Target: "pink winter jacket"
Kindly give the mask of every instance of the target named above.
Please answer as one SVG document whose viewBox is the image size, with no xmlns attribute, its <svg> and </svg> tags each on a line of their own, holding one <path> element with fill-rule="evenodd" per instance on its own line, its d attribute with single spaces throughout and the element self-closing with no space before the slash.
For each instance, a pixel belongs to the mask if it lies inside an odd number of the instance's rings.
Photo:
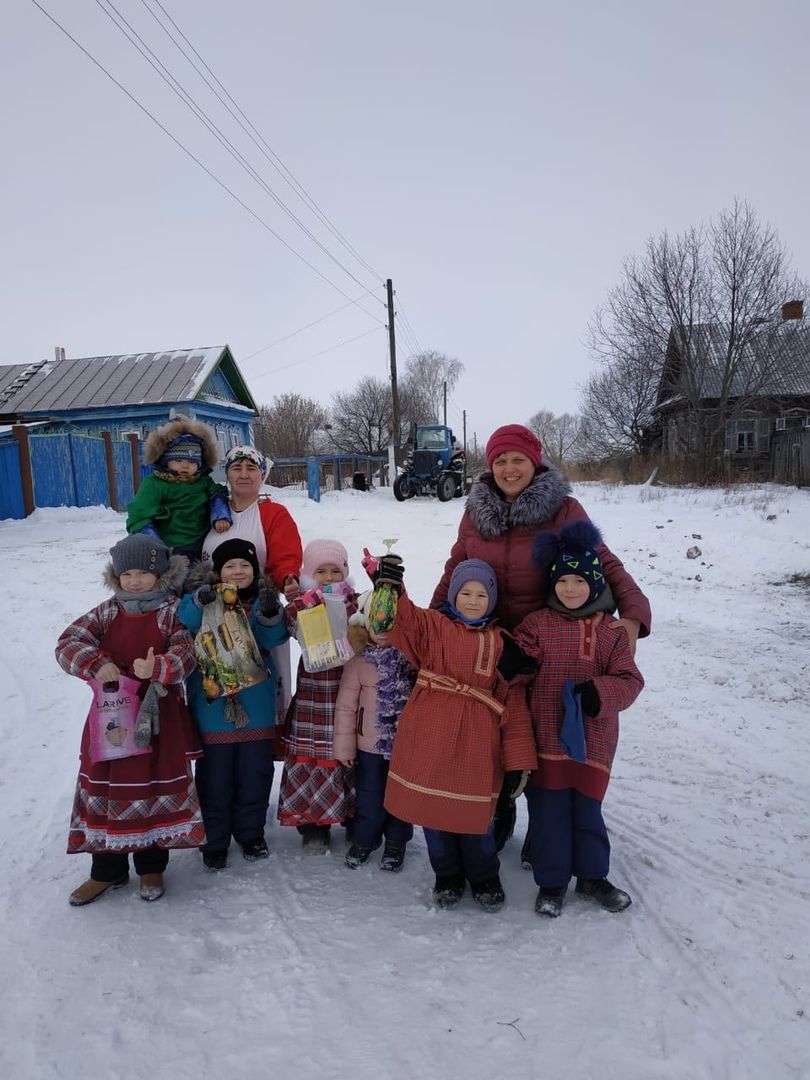
<svg viewBox="0 0 810 1080">
<path fill-rule="evenodd" d="M 511 631 L 529 613 L 545 606 L 549 590 L 547 572 L 538 570 L 532 560 L 533 539 L 539 531 L 557 532 L 564 523 L 588 518 L 586 511 L 570 494 L 571 488 L 566 478 L 554 466 L 542 466 L 529 486 L 510 505 L 501 497 L 490 474 L 484 474 L 472 487 L 456 540 L 430 604 L 435 607 L 445 600 L 452 571 L 459 562 L 473 558 L 481 559 L 494 568 L 498 586 L 498 601 L 495 612 L 502 626 Z M 650 603 L 618 558 L 606 546 L 599 549 L 606 579 L 612 591 L 620 617 L 640 621 L 640 638 L 649 635 L 651 623 Z"/>
<path fill-rule="evenodd" d="M 358 749 L 374 754 L 378 736 L 376 729 L 377 711 L 377 688 L 379 673 L 375 665 L 360 655 L 355 655 L 343 667 L 334 716 L 333 754 L 336 760 L 354 760 Z"/>
</svg>

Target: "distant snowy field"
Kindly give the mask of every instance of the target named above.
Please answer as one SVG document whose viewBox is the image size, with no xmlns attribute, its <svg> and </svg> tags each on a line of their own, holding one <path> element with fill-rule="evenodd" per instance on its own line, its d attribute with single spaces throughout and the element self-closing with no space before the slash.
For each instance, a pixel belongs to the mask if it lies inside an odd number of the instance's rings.
<svg viewBox="0 0 810 1080">
<path fill-rule="evenodd" d="M 132 886 L 79 911 L 68 907 L 67 895 L 89 870 L 89 857 L 64 855 L 87 688 L 59 671 L 52 652 L 61 628 L 106 595 L 99 579 L 109 546 L 123 534 L 123 517 L 103 508 L 40 510 L 25 522 L 0 521 L 4 611 L 0 673 L 2 752 L 0 775 L 0 914 L 3 926 L 0 1076 L 12 1080 L 63 1078 L 285 1080 L 533 1080 L 665 1080 L 810 1078 L 810 711 L 807 700 L 810 645 L 810 589 L 785 580 L 810 571 L 810 492 L 770 487 L 721 492 L 579 485 L 576 493 L 653 602 L 654 631 L 637 652 L 647 689 L 622 719 L 620 746 L 605 809 L 613 843 L 612 877 L 635 897 L 629 912 L 612 916 L 570 895 L 560 920 L 542 920 L 532 913 L 536 887 L 519 865 L 519 839 L 509 842 L 501 863 L 508 903 L 499 915 L 484 914 L 467 897 L 458 910 L 437 912 L 430 900 L 431 874 L 421 835 L 412 843 L 402 875 L 344 868 L 341 829 L 325 858 L 302 857 L 297 833 L 271 824 L 269 862 L 247 864 L 236 849 L 226 874 L 205 873 L 197 852 L 172 853 L 164 900 L 147 906 Z M 427 603 L 455 535 L 463 504 L 421 500 L 398 505 L 386 490 L 327 495 L 318 506 L 296 493 L 274 492 L 294 514 L 305 540 L 332 535 L 347 544 L 358 584 L 362 548 L 396 535 L 414 599 Z M 692 544 L 703 551 L 695 561 L 685 557 Z"/>
</svg>

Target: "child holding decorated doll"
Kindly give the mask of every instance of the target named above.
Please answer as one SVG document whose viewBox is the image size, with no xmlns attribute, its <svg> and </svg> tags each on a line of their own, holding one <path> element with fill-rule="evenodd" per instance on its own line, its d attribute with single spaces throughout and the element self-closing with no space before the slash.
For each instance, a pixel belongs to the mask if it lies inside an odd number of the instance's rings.
<svg viewBox="0 0 810 1080">
<path fill-rule="evenodd" d="M 335 710 L 334 733 L 334 755 L 346 768 L 355 767 L 356 804 L 353 842 L 344 859 L 348 868 L 355 868 L 365 864 L 373 852 L 385 841 L 380 867 L 395 873 L 402 869 L 407 844 L 413 836 L 413 825 L 387 812 L 384 806 L 384 794 L 399 716 L 412 691 L 416 673 L 404 656 L 374 632 L 370 620 L 373 590 L 359 598 L 359 611 L 351 617 L 348 629 L 349 640 L 356 654 L 344 665 Z"/>
<path fill-rule="evenodd" d="M 332 825 L 349 823 L 354 813 L 353 770 L 340 763 L 334 752 L 334 716 L 342 670 L 340 666 L 308 671 L 302 657 L 298 667 L 296 691 L 287 715 L 286 754 L 279 796 L 278 819 L 282 825 L 295 826 L 301 835 L 304 850 L 310 854 L 324 854 L 329 848 Z M 315 539 L 304 548 L 300 579 L 301 594 L 290 601 L 286 609 L 287 624 L 291 634 L 301 640 L 298 616 L 308 609 L 315 609 L 326 597 L 339 598 L 348 617 L 357 610 L 357 595 L 349 578 L 348 556 L 345 547 L 337 540 Z"/>
<path fill-rule="evenodd" d="M 418 670 L 415 687 L 401 714 L 393 749 L 384 803 L 386 810 L 401 819 L 423 826 L 431 864 L 435 874 L 434 896 L 440 907 L 453 908 L 462 898 L 468 881 L 475 901 L 486 911 L 497 911 L 505 901 L 491 819 L 505 775 L 514 798 L 520 793 L 537 760 L 527 703 L 525 680 L 535 667 L 494 620 L 493 613 L 497 600 L 497 582 L 491 566 L 475 558 L 457 564 L 450 579 L 447 601 L 438 609 L 419 608 L 404 593 L 399 597 L 394 625 L 387 638 Z M 380 559 L 379 581 L 401 581 L 402 569 L 385 556 Z"/>
<path fill-rule="evenodd" d="M 172 556 L 159 538 L 132 534 L 110 548 L 111 561 L 105 572 L 105 582 L 115 595 L 80 617 L 61 633 L 56 649 L 56 660 L 67 673 L 102 684 L 116 684 L 122 675 L 140 681 L 136 738 L 151 746 L 151 752 L 109 760 L 93 761 L 89 717 L 81 738 L 80 765 L 68 840 L 68 853 L 89 852 L 92 856 L 91 876 L 68 897 L 72 906 L 85 906 L 128 883 L 128 857 L 131 852 L 140 881 L 140 897 L 149 902 L 164 895 L 164 875 L 171 848 L 197 848 L 206 841 L 190 761 L 201 753 L 183 691 L 183 683 L 195 667 L 193 639 L 177 617 L 177 590 L 185 572 L 181 558 Z"/>
<path fill-rule="evenodd" d="M 189 703 L 206 751 L 196 767 L 196 780 L 207 836 L 203 854 L 205 867 L 215 872 L 228 866 L 228 849 L 233 836 L 247 861 L 268 858 L 265 827 L 274 772 L 274 744 L 272 740 L 276 718 L 276 676 L 271 651 L 289 637 L 276 589 L 261 577 L 257 553 L 252 543 L 242 539 L 230 539 L 219 545 L 212 555 L 213 570 L 197 589 L 183 598 L 178 612 L 181 622 L 196 634 L 202 628 L 204 608 L 216 600 L 215 584 L 226 582 L 236 587 L 238 599 L 256 643 L 267 678 L 230 696 L 207 697 L 201 672 L 198 667 L 189 679 Z"/>
<path fill-rule="evenodd" d="M 601 809 L 618 740 L 619 712 L 629 707 L 643 688 L 643 679 L 635 664 L 626 631 L 611 614 L 615 606 L 598 551 L 602 536 L 589 520 L 564 525 L 558 533 L 537 533 L 532 552 L 537 567 L 548 572 L 550 591 L 546 606 L 526 616 L 514 632 L 520 647 L 539 664 L 528 695 L 540 763 L 526 790 L 529 815 L 528 854 L 539 890 L 534 910 L 540 915 L 559 917 L 571 876 L 577 877 L 576 893 L 612 912 L 621 912 L 632 902 L 629 895 L 608 880 L 610 845 Z"/>
</svg>

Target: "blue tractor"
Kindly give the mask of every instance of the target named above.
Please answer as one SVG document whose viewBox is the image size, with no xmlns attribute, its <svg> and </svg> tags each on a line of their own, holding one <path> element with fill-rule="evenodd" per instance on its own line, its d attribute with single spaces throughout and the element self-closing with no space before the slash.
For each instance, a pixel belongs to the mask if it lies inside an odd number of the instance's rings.
<svg viewBox="0 0 810 1080">
<path fill-rule="evenodd" d="M 441 502 L 463 495 L 465 488 L 465 455 L 449 427 L 442 425 L 415 425 L 408 441 L 408 450 L 404 465 L 394 481 L 393 489 L 395 498 L 400 502 L 417 495 L 436 495 Z"/>
</svg>

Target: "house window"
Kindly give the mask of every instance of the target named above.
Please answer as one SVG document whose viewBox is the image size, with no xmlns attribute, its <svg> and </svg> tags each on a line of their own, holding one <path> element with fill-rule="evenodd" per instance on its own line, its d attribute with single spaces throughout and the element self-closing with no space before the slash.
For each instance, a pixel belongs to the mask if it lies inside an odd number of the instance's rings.
<svg viewBox="0 0 810 1080">
<path fill-rule="evenodd" d="M 231 448 L 236 447 L 240 445 L 240 437 L 238 432 L 231 429 L 229 433 Z"/>
<path fill-rule="evenodd" d="M 786 417 L 777 417 L 775 423 L 775 429 L 778 431 L 784 431 L 786 428 Z"/>
<path fill-rule="evenodd" d="M 221 430 L 217 430 L 217 440 L 220 452 L 220 459 L 223 461 L 229 448 L 227 444 L 226 433 Z"/>
<path fill-rule="evenodd" d="M 753 452 L 754 446 L 754 433 L 752 432 L 738 430 L 737 434 L 736 453 L 749 453 Z"/>
</svg>

